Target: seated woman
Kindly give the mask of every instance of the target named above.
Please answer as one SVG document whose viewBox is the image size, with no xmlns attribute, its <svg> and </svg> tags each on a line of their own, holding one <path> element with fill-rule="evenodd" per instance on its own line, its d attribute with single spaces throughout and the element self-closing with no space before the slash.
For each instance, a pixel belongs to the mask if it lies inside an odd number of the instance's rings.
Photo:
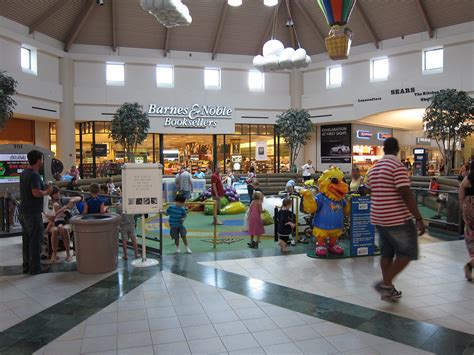
<svg viewBox="0 0 474 355">
<path fill-rule="evenodd" d="M 51 197 L 53 202 L 54 218 L 47 227 L 47 231 L 51 232 L 51 240 L 52 248 L 51 263 L 55 263 L 58 259 L 57 256 L 58 238 L 61 237 L 63 241 L 66 251 L 66 261 L 68 262 L 72 260 L 70 253 L 70 242 L 69 235 L 71 231 L 71 227 L 69 223 L 69 220 L 72 214 L 71 210 L 73 209 L 75 204 L 82 199 L 78 196 L 69 198 L 61 197 L 58 187 L 54 187 Z"/>
</svg>

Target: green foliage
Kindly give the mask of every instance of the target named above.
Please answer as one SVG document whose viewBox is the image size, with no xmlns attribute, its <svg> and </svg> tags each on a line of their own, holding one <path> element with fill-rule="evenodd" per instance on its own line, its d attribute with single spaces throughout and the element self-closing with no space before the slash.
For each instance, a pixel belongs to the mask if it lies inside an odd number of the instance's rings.
<svg viewBox="0 0 474 355">
<path fill-rule="evenodd" d="M 314 127 L 311 121 L 309 112 L 303 109 L 290 109 L 285 112 L 277 116 L 277 130 L 288 146 L 290 153 L 290 163 L 291 169 L 293 172 L 295 161 L 301 149 L 307 142 L 311 140 L 311 134 L 314 128 Z"/>
<path fill-rule="evenodd" d="M 16 105 L 15 101 L 12 97 L 16 92 L 17 81 L 11 77 L 7 75 L 5 71 L 0 70 L 0 130 L 5 126 L 7 122 L 13 115 L 13 111 Z"/>
<path fill-rule="evenodd" d="M 127 160 L 129 162 L 133 162 L 133 158 L 138 145 L 143 143 L 147 136 L 148 129 L 150 128 L 150 122 L 147 114 L 142 111 L 141 106 L 137 103 L 124 103 L 115 113 L 111 122 L 111 132 L 109 135 L 113 140 L 116 143 L 121 145 L 125 151 Z"/>
<path fill-rule="evenodd" d="M 428 138 L 435 139 L 441 152 L 445 163 L 445 170 L 448 175 L 452 167 L 456 148 L 465 138 L 471 135 L 474 131 L 474 99 L 465 92 L 454 89 L 441 90 L 430 98 L 430 104 L 425 111 L 423 119 Z"/>
</svg>

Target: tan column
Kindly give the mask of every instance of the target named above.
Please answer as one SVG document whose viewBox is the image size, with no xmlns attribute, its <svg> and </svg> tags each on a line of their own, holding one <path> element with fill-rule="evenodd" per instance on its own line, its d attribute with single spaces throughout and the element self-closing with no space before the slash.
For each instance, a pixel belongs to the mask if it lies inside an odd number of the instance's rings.
<svg viewBox="0 0 474 355">
<path fill-rule="evenodd" d="M 63 99 L 60 108 L 60 118 L 56 123 L 57 131 L 57 152 L 56 157 L 63 162 L 65 169 L 68 169 L 75 164 L 75 118 L 74 95 L 74 63 L 72 59 L 66 58 L 60 58 L 60 84 L 62 85 Z"/>
<path fill-rule="evenodd" d="M 302 109 L 302 97 L 304 92 L 304 88 L 303 73 L 298 70 L 294 70 L 290 72 L 289 85 L 290 96 L 291 104 L 291 108 L 298 109 Z M 303 147 L 300 152 L 296 159 L 295 163 L 298 170 L 299 171 L 304 164 L 305 160 L 305 153 L 306 147 Z"/>
<path fill-rule="evenodd" d="M 49 122 L 47 122 L 36 120 L 35 123 L 35 145 L 46 149 L 49 150 L 51 149 L 50 144 Z"/>
</svg>

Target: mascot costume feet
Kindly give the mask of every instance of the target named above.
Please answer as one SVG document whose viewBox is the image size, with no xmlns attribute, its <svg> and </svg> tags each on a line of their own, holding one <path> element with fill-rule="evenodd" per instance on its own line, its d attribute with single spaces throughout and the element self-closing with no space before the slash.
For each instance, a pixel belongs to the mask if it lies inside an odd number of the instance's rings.
<svg viewBox="0 0 474 355">
<path fill-rule="evenodd" d="M 338 243 L 339 237 L 343 234 L 344 222 L 344 216 L 349 214 L 350 205 L 346 203 L 344 197 L 348 191 L 348 187 L 343 178 L 344 176 L 342 172 L 339 168 L 332 168 L 325 171 L 318 180 L 320 192 L 314 197 L 310 190 L 305 190 L 301 193 L 303 196 L 303 208 L 306 213 L 314 213 L 312 225 L 313 229 L 313 233 L 316 239 L 316 247 L 315 252 L 316 256 L 322 257 L 327 256 L 328 252 L 335 255 L 344 255 L 344 250 Z"/>
</svg>

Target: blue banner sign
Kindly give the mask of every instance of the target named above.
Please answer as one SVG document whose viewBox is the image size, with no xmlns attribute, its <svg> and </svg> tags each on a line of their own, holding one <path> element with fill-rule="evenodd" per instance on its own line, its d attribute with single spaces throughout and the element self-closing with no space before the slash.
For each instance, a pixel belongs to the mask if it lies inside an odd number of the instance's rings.
<svg viewBox="0 0 474 355">
<path fill-rule="evenodd" d="M 375 247 L 375 240 L 374 227 L 370 222 L 370 196 L 353 196 L 351 202 L 351 256 L 359 256 L 374 255 Z"/>
</svg>

